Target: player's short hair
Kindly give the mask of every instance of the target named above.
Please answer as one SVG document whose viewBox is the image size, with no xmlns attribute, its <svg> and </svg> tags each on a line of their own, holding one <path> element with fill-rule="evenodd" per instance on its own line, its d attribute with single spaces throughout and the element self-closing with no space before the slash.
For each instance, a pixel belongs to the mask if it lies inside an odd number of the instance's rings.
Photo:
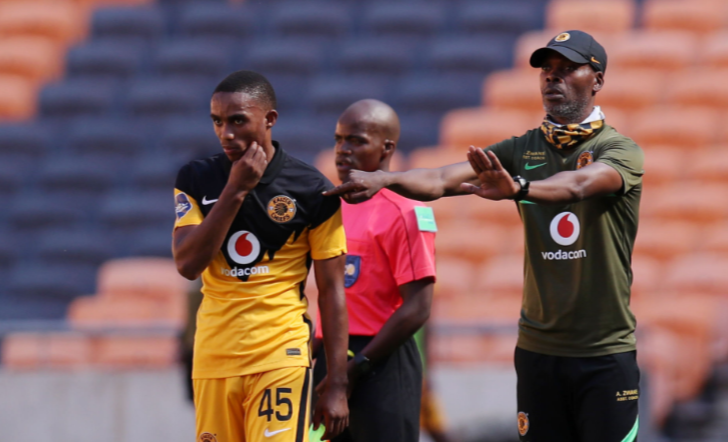
<svg viewBox="0 0 728 442">
<path fill-rule="evenodd" d="M 271 84 L 263 75 L 253 71 L 245 70 L 241 70 L 232 73 L 222 80 L 215 89 L 213 93 L 223 92 L 230 93 L 243 92 L 259 100 L 266 105 L 273 109 L 277 108 L 277 102 L 275 92 Z"/>
</svg>

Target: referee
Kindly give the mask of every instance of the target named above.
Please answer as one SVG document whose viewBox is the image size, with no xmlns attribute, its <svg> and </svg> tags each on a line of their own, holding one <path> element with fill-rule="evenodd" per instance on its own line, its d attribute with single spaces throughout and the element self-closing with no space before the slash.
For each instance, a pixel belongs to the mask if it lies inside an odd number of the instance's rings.
<svg viewBox="0 0 728 442">
<path fill-rule="evenodd" d="M 429 316 L 435 279 L 435 260 L 434 241 L 436 228 L 431 208 L 385 189 L 364 203 L 356 205 L 342 203 L 342 214 L 347 240 L 345 287 L 349 324 L 349 348 L 354 356 L 348 365 L 350 426 L 333 442 L 419 442 L 421 397 L 423 382 L 421 358 L 413 335 L 422 327 Z M 398 116 L 391 107 L 377 100 L 361 100 L 347 108 L 337 122 L 335 133 L 335 159 L 339 180 L 346 182 L 352 169 L 372 171 L 387 171 L 399 137 L 400 128 Z M 318 384 L 326 375 L 326 351 L 318 351 L 313 380 Z"/>
<path fill-rule="evenodd" d="M 352 172 L 351 180 L 330 193 L 347 194 L 348 201 L 361 201 L 384 187 L 412 199 L 425 200 L 472 193 L 486 199 L 515 201 L 525 227 L 524 291 L 515 363 L 518 379 L 518 430 L 522 442 L 633 442 L 638 431 L 639 372 L 636 361 L 634 330 L 636 323 L 629 306 L 632 276 L 631 257 L 637 230 L 643 171 L 643 152 L 634 142 L 606 124 L 604 114 L 593 102 L 603 86 L 607 62 L 606 50 L 590 35 L 577 30 L 560 33 L 531 55 L 530 66 L 540 69 L 540 88 L 546 116 L 541 126 L 516 137 L 494 144 L 485 150 L 469 147 L 468 162 L 432 169 L 416 169 L 401 173 Z"/>
</svg>

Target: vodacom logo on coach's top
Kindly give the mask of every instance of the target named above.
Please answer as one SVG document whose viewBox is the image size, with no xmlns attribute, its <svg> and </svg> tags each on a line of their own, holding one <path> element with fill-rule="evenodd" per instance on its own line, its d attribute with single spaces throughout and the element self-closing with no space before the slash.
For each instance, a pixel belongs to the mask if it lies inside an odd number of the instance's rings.
<svg viewBox="0 0 728 442">
<path fill-rule="evenodd" d="M 580 225 L 579 220 L 576 215 L 570 212 L 562 212 L 552 219 L 550 226 L 550 233 L 554 241 L 559 245 L 566 246 L 574 244 L 578 238 L 580 233 Z"/>
<path fill-rule="evenodd" d="M 237 263 L 243 265 L 252 263 L 258 256 L 260 252 L 260 242 L 253 233 L 244 230 L 237 232 L 230 237 L 227 246 L 228 253 L 231 259 Z"/>
</svg>

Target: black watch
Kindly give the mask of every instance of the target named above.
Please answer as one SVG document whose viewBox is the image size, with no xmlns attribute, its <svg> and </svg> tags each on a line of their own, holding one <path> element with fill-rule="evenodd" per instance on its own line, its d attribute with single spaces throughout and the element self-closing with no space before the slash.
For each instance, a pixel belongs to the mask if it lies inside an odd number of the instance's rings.
<svg viewBox="0 0 728 442">
<path fill-rule="evenodd" d="M 513 180 L 520 185 L 520 189 L 512 199 L 515 201 L 521 201 L 527 196 L 529 192 L 530 182 L 524 178 L 520 176 L 513 176 Z"/>
<path fill-rule="evenodd" d="M 360 375 L 363 375 L 367 373 L 371 370 L 371 363 L 369 359 L 365 356 L 360 353 L 355 355 L 354 359 L 353 359 L 355 367 Z"/>
</svg>

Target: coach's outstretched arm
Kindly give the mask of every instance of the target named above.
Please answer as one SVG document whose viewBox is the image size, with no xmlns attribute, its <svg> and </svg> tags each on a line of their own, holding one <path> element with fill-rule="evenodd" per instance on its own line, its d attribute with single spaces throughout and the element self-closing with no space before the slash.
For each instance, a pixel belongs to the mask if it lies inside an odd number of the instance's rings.
<svg viewBox="0 0 728 442">
<path fill-rule="evenodd" d="M 538 204 L 568 204 L 578 202 L 589 198 L 607 195 L 621 191 L 623 184 L 622 176 L 614 168 L 602 163 L 596 162 L 578 170 L 561 172 L 543 180 L 531 182 L 528 194 L 524 199 Z M 475 194 L 485 199 L 496 200 L 511 199 L 519 192 L 520 187 L 503 167 L 495 154 L 491 151 L 485 152 L 479 148 L 475 148 L 471 146 L 468 153 L 468 159 L 481 184 L 478 186 L 471 183 L 464 183 L 460 186 L 464 192 Z"/>
<path fill-rule="evenodd" d="M 268 162 L 263 148 L 254 141 L 239 159 L 233 162 L 229 178 L 217 202 L 200 225 L 192 226 L 186 226 L 175 229 L 173 236 L 173 255 L 179 273 L 184 277 L 190 280 L 197 279 L 212 261 L 221 248 L 227 233 L 244 200 L 250 191 L 257 185 L 267 166 Z"/>
<path fill-rule="evenodd" d="M 326 195 L 341 195 L 348 203 L 359 203 L 367 200 L 384 187 L 410 199 L 421 201 L 431 201 L 446 196 L 464 195 L 468 193 L 459 186 L 464 182 L 479 184 L 477 176 L 468 162 L 464 162 L 433 169 L 414 169 L 403 172 L 387 172 L 383 171 L 367 172 L 353 170 L 350 175 L 350 180 L 324 193 Z"/>
<path fill-rule="evenodd" d="M 314 429 L 318 429 L 320 423 L 325 423 L 326 432 L 321 439 L 328 440 L 343 432 L 348 425 L 349 415 L 347 396 L 347 386 L 348 314 L 344 288 L 345 254 L 331 259 L 313 261 L 317 287 L 319 291 L 319 297 L 318 301 L 323 335 L 324 346 L 327 357 L 327 378 L 314 412 L 313 421 Z"/>
</svg>

